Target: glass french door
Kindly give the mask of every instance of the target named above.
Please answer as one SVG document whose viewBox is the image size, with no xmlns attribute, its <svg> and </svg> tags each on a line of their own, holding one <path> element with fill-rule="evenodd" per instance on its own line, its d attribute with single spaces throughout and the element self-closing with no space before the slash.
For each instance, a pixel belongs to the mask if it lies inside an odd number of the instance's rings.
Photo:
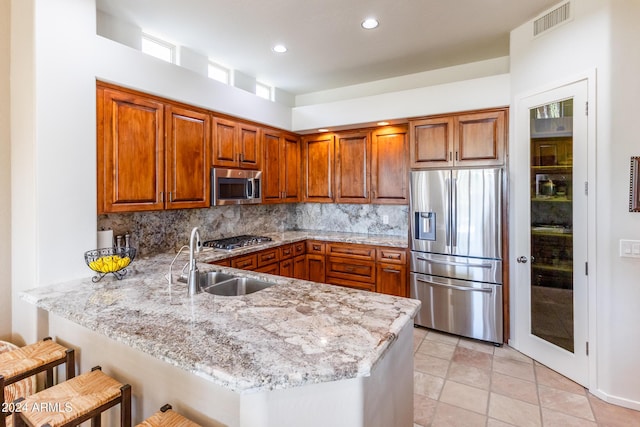
<svg viewBox="0 0 640 427">
<path fill-rule="evenodd" d="M 587 338 L 588 334 L 587 295 L 587 191 L 587 81 L 582 81 L 523 99 L 519 109 L 519 125 L 528 130 L 519 132 L 517 141 L 516 190 L 516 226 L 519 237 L 516 244 L 516 314 L 516 344 L 519 350 L 555 370 L 581 384 L 586 385 L 588 378 Z"/>
</svg>

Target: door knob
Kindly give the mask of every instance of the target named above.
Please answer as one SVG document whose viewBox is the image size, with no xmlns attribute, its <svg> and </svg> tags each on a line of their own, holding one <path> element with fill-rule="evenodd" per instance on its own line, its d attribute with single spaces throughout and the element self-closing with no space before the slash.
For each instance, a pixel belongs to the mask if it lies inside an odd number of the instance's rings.
<svg viewBox="0 0 640 427">
<path fill-rule="evenodd" d="M 517 262 L 520 263 L 527 263 L 528 260 L 526 256 L 521 256 L 517 258 Z"/>
</svg>

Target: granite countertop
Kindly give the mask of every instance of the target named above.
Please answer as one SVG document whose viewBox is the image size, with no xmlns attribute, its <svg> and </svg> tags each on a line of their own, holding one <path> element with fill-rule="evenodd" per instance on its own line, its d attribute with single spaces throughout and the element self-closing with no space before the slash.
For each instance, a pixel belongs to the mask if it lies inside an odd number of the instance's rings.
<svg viewBox="0 0 640 427">
<path fill-rule="evenodd" d="M 223 255 L 210 251 L 197 254 L 199 270 L 222 271 L 276 283 L 267 289 L 246 296 L 224 297 L 203 293 L 188 298 L 185 283 L 170 283 L 165 279 L 174 253 L 134 260 L 123 280 L 118 281 L 110 274 L 97 284 L 88 278 L 41 287 L 20 293 L 23 299 L 45 310 L 239 393 L 286 388 L 367 376 L 404 326 L 413 319 L 420 305 L 419 301 L 335 286 L 212 265 L 202 262 Z M 308 235 L 304 232 L 284 232 L 275 237 L 272 246 L 308 238 L 365 243 L 362 235 L 339 239 L 336 233 Z M 183 252 L 175 265 L 174 278 L 189 255 Z M 384 239 L 374 239 L 365 242 L 384 246 Z M 262 245 L 255 250 L 266 248 Z"/>
</svg>

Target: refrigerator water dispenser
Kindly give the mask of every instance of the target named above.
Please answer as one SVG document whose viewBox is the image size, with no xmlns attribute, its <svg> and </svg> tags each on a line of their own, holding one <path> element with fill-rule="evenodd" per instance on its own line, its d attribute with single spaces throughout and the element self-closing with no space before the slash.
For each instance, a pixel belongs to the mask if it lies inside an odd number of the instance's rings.
<svg viewBox="0 0 640 427">
<path fill-rule="evenodd" d="M 424 240 L 429 240 L 436 241 L 436 212 L 415 212 L 415 239 Z"/>
</svg>

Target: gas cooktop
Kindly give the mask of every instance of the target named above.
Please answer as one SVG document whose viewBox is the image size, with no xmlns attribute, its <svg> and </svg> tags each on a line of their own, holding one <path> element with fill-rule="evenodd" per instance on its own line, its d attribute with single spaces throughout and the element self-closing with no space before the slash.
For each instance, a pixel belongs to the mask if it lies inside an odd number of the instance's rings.
<svg viewBox="0 0 640 427">
<path fill-rule="evenodd" d="M 237 236 L 202 242 L 202 246 L 214 248 L 219 249 L 230 250 L 259 244 L 272 241 L 270 237 L 263 236 L 247 235 L 241 235 Z"/>
</svg>

